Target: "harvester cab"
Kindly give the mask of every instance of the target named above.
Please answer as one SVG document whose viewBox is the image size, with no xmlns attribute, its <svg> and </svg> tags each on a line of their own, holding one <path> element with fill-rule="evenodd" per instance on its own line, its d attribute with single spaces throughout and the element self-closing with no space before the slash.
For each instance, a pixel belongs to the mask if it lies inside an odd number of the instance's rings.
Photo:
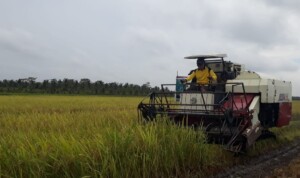
<svg viewBox="0 0 300 178">
<path fill-rule="evenodd" d="M 176 84 L 161 84 L 161 92 L 150 93 L 138 106 L 139 116 L 142 120 L 147 121 L 163 118 L 167 118 L 179 124 L 201 129 L 206 133 L 209 142 L 216 143 L 224 145 L 224 148 L 237 153 L 245 151 L 249 146 L 253 145 L 258 138 L 263 136 L 274 135 L 268 129 L 272 127 L 279 127 L 288 125 L 291 118 L 291 105 L 292 99 L 291 82 L 261 78 L 257 73 L 245 70 L 244 66 L 239 64 L 224 60 L 227 54 L 219 54 L 215 55 L 198 55 L 185 57 L 185 59 L 196 59 L 201 58 L 205 59 L 205 63 L 209 70 L 213 70 L 217 76 L 217 80 L 206 85 L 200 85 L 194 82 L 186 83 L 180 82 L 187 76 L 176 76 Z M 175 86 L 175 91 L 166 90 L 165 88 Z"/>
</svg>

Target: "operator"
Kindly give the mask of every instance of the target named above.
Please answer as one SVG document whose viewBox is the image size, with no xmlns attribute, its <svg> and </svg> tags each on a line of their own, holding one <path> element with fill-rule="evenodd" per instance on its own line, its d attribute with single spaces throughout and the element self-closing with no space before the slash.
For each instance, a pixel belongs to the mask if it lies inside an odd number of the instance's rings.
<svg viewBox="0 0 300 178">
<path fill-rule="evenodd" d="M 209 84 L 211 80 L 217 80 L 217 77 L 213 70 L 208 67 L 205 66 L 205 62 L 204 58 L 198 58 L 197 60 L 197 64 L 198 68 L 191 73 L 187 78 L 182 80 L 183 83 L 187 83 L 185 82 L 192 80 L 195 76 L 196 78 L 196 83 L 200 85 L 201 86 Z M 203 89 L 202 87 L 201 90 Z"/>
</svg>

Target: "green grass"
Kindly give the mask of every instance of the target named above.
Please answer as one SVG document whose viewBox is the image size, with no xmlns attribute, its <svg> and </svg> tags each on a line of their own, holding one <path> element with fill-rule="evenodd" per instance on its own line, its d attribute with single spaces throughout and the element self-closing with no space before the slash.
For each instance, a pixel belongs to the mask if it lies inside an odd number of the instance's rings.
<svg viewBox="0 0 300 178">
<path fill-rule="evenodd" d="M 47 96 L 43 95 L 21 96 L 0 96 L 0 177 L 125 177 L 175 177 L 204 176 L 214 171 L 239 162 L 228 152 L 223 150 L 219 145 L 205 144 L 205 135 L 201 132 L 196 132 L 192 129 L 180 127 L 164 120 L 146 124 L 139 123 L 137 119 L 137 105 L 142 98 L 136 97 L 108 97 L 86 96 Z M 249 151 L 249 155 L 258 155 L 272 143 L 272 148 L 286 143 L 299 136 L 299 122 L 294 120 L 291 126 L 280 129 L 273 129 L 280 136 L 276 142 L 270 140 L 259 142 Z M 298 118 L 300 105 L 297 103 L 293 105 L 293 110 Z"/>
<path fill-rule="evenodd" d="M 162 119 L 159 123 L 142 124 L 138 122 L 136 107 L 141 98 L 125 97 L 100 97 L 78 96 L 0 96 L 0 177 L 80 177 L 84 176 L 99 177 L 165 177 L 187 175 L 196 170 L 204 170 L 206 166 L 211 166 L 220 164 L 216 160 L 217 155 L 208 154 L 212 152 L 222 152 L 218 146 L 212 150 L 210 145 L 204 144 L 205 140 L 204 134 L 188 128 L 182 128 Z"/>
</svg>

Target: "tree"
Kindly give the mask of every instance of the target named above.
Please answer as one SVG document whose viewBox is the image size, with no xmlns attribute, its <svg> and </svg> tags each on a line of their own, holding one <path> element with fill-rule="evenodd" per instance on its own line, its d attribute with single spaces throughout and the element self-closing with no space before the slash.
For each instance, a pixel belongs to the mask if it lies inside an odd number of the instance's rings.
<svg viewBox="0 0 300 178">
<path fill-rule="evenodd" d="M 13 92 L 34 93 L 69 94 L 92 94 L 125 95 L 145 95 L 153 91 L 157 92 L 161 90 L 157 87 L 151 88 L 150 86 L 150 82 L 146 82 L 146 83 L 140 86 L 140 85 L 126 83 L 124 84 L 115 82 L 107 83 L 102 82 L 104 81 L 99 80 L 93 83 L 90 79 L 84 78 L 78 82 L 77 80 L 64 78 L 63 80 L 59 79 L 55 79 L 45 80 L 42 82 L 35 82 L 36 78 L 32 77 L 20 79 L 13 81 L 15 80 L 6 80 L 0 81 L 0 92 Z"/>
</svg>

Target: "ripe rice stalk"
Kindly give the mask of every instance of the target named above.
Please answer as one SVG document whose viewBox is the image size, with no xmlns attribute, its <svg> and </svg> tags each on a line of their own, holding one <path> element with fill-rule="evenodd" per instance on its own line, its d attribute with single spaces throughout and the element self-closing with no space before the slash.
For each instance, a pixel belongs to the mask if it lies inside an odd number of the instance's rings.
<svg viewBox="0 0 300 178">
<path fill-rule="evenodd" d="M 205 134 L 195 129 L 178 126 L 164 118 L 160 118 L 148 124 L 142 124 L 138 122 L 136 108 L 141 98 L 135 97 L 68 96 L 49 96 L 45 95 L 29 96 L 0 96 L 0 176 L 5 177 L 134 177 L 180 177 L 189 175 L 204 176 L 213 167 L 220 167 L 232 164 L 232 156 L 218 145 L 207 144 Z M 292 125 L 282 129 L 273 129 L 279 136 L 278 141 L 272 143 L 275 147 L 299 136 L 299 124 L 296 118 L 300 118 L 296 107 L 299 103 L 293 106 L 294 115 Z M 257 143 L 252 152 L 256 150 L 262 150 L 271 144 L 266 141 Z M 258 152 L 252 154 L 260 154 Z"/>
</svg>

